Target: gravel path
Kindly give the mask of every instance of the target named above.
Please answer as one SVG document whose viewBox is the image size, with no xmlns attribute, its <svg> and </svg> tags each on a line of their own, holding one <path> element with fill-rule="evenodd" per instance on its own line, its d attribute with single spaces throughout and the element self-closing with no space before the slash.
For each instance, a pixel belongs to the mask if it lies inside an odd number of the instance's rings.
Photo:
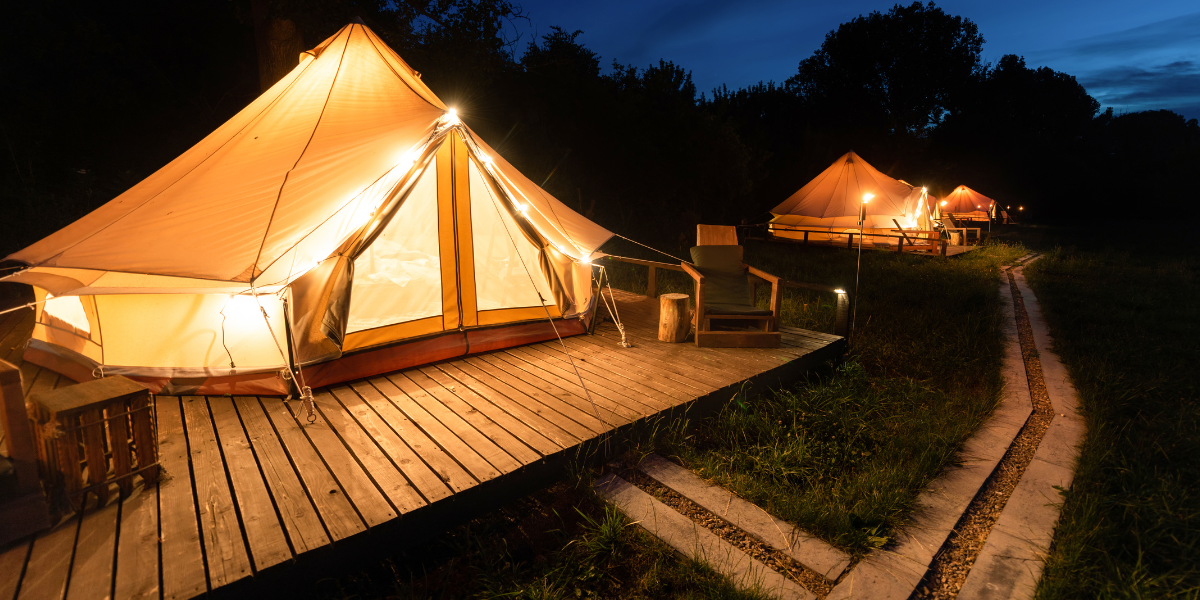
<svg viewBox="0 0 1200 600">
<path fill-rule="evenodd" d="M 721 538 L 822 598 L 829 593 L 835 583 L 799 563 L 786 554 L 761 543 L 738 528 L 639 471 L 631 465 L 623 465 L 617 474 L 678 512 L 708 529 Z"/>
<path fill-rule="evenodd" d="M 956 597 L 995 523 L 1026 468 L 1031 462 L 1039 444 L 1053 417 L 1053 408 L 1046 390 L 1039 358 L 1023 300 L 1010 268 L 1007 274 L 1015 305 L 1014 310 L 1034 411 L 988 481 L 959 520 L 951 536 L 935 558 L 929 572 L 911 596 L 917 599 L 951 599 Z"/>
</svg>

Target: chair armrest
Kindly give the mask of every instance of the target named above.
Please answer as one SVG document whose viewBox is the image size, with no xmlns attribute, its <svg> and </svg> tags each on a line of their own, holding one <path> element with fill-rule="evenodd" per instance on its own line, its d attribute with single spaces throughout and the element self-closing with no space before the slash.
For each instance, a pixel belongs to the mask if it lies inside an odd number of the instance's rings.
<svg viewBox="0 0 1200 600">
<path fill-rule="evenodd" d="M 687 273 L 698 283 L 704 283 L 704 276 L 700 273 L 691 265 L 687 263 L 681 263 L 683 270 Z"/>
<path fill-rule="evenodd" d="M 762 279 L 773 284 L 777 284 L 781 281 L 780 277 L 768 273 L 752 266 L 746 265 L 750 274 Z"/>
</svg>

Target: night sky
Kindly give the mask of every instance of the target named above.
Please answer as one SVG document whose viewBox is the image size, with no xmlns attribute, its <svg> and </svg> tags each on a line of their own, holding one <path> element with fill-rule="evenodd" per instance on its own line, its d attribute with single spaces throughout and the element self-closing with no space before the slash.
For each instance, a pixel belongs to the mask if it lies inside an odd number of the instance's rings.
<svg viewBox="0 0 1200 600">
<path fill-rule="evenodd" d="M 1005 54 L 1023 55 L 1030 67 L 1046 66 L 1074 75 L 1095 99 L 1119 112 L 1168 108 L 1191 118 L 1200 118 L 1200 7 L 1196 0 L 999 0 L 985 1 L 951 0 L 937 3 L 946 12 L 974 20 L 987 42 L 983 48 L 984 61 L 994 63 Z M 531 22 L 519 24 L 519 54 L 533 33 L 542 34 L 555 24 L 569 31 L 584 30 L 579 40 L 601 55 L 601 63 L 606 69 L 614 60 L 643 67 L 663 57 L 691 70 L 700 93 L 723 84 L 735 89 L 762 80 L 783 81 L 796 72 L 799 61 L 812 54 L 828 31 L 860 14 L 889 9 L 894 3 L 864 0 L 823 1 L 750 0 L 738 3 L 725 0 L 610 0 L 606 2 L 565 2 L 561 0 L 519 0 Z"/>
</svg>

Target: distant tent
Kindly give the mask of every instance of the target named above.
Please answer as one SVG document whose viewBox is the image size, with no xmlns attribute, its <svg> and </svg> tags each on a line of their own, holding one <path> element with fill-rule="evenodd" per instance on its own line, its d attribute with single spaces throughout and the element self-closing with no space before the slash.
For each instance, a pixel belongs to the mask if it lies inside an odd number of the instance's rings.
<svg viewBox="0 0 1200 600">
<path fill-rule="evenodd" d="M 865 193 L 873 196 L 866 205 L 866 215 L 863 226 L 864 232 L 895 235 L 897 222 L 905 230 L 931 231 L 933 227 L 926 190 L 889 177 L 878 171 L 852 151 L 841 157 L 820 174 L 786 200 L 770 211 L 775 216 L 769 224 L 773 236 L 788 238 L 803 238 L 805 233 L 793 229 L 809 229 L 808 240 L 831 240 L 846 239 L 846 234 L 858 232 L 860 209 Z"/>
<path fill-rule="evenodd" d="M 996 205 L 995 201 L 979 193 L 964 185 L 960 185 L 949 194 L 935 204 L 936 215 L 939 220 L 946 215 L 953 215 L 956 219 L 977 220 L 983 221 L 995 216 Z"/>
<path fill-rule="evenodd" d="M 82 380 L 103 374 L 124 374 L 166 393 L 280 394 L 289 392 L 288 366 L 303 365 L 307 384 L 314 387 L 479 351 L 554 338 L 549 313 L 562 334 L 581 333 L 594 307 L 589 260 L 612 234 L 573 211 L 532 183 L 456 118 L 405 62 L 363 24 L 350 24 L 302 57 L 299 65 L 263 95 L 178 158 L 110 202 L 54 234 L 8 257 L 32 266 L 3 280 L 33 285 L 36 296 L 36 324 L 24 359 Z"/>
</svg>

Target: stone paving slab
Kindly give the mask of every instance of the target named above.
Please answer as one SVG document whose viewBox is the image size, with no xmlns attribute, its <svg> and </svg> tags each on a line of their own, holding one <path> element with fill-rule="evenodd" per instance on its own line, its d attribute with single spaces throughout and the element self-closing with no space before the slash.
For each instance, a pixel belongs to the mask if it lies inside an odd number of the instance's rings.
<svg viewBox="0 0 1200 600">
<path fill-rule="evenodd" d="M 1055 414 L 1031 461 L 1006 504 L 959 594 L 959 598 L 1032 598 L 1042 571 L 1043 562 L 1051 544 L 1062 501 L 1060 490 L 1068 489 L 1072 482 L 1080 446 L 1086 433 L 1086 425 L 1078 413 L 1078 396 L 1065 367 L 1052 350 L 1053 342 L 1036 297 L 1028 286 L 1021 268 L 1015 268 L 1012 275 L 1025 305 L 1048 394 Z"/>
<path fill-rule="evenodd" d="M 1044 554 L 1040 554 L 1035 544 L 1000 531 L 993 530 L 958 595 L 961 600 L 1013 600 L 1033 597 Z"/>
<path fill-rule="evenodd" d="M 683 555 L 705 561 L 717 571 L 733 580 L 738 587 L 759 589 L 784 600 L 811 600 L 817 597 L 797 583 L 781 575 L 685 516 L 675 511 L 640 489 L 611 473 L 597 480 L 593 485 L 601 496 L 614 504 L 639 525 L 672 547 Z"/>
<path fill-rule="evenodd" d="M 912 523 L 898 534 L 894 548 L 870 552 L 831 592 L 828 599 L 859 598 L 881 600 L 888 598 L 908 598 L 927 572 L 934 557 L 950 536 L 959 519 L 991 475 L 1032 413 L 1033 407 L 1014 314 L 1013 301 L 1007 276 L 1002 273 L 1000 287 L 1003 302 L 1005 347 L 1002 371 L 1005 382 L 1000 401 L 993 414 L 965 444 L 960 454 L 963 465 L 948 468 L 918 496 Z"/>
<path fill-rule="evenodd" d="M 734 495 L 726 489 L 705 481 L 687 469 L 652 453 L 637 467 L 644 473 L 663 485 L 682 495 L 763 543 L 787 554 L 797 561 L 829 579 L 836 580 L 851 562 L 849 555 L 769 514 L 761 508 Z"/>
</svg>

